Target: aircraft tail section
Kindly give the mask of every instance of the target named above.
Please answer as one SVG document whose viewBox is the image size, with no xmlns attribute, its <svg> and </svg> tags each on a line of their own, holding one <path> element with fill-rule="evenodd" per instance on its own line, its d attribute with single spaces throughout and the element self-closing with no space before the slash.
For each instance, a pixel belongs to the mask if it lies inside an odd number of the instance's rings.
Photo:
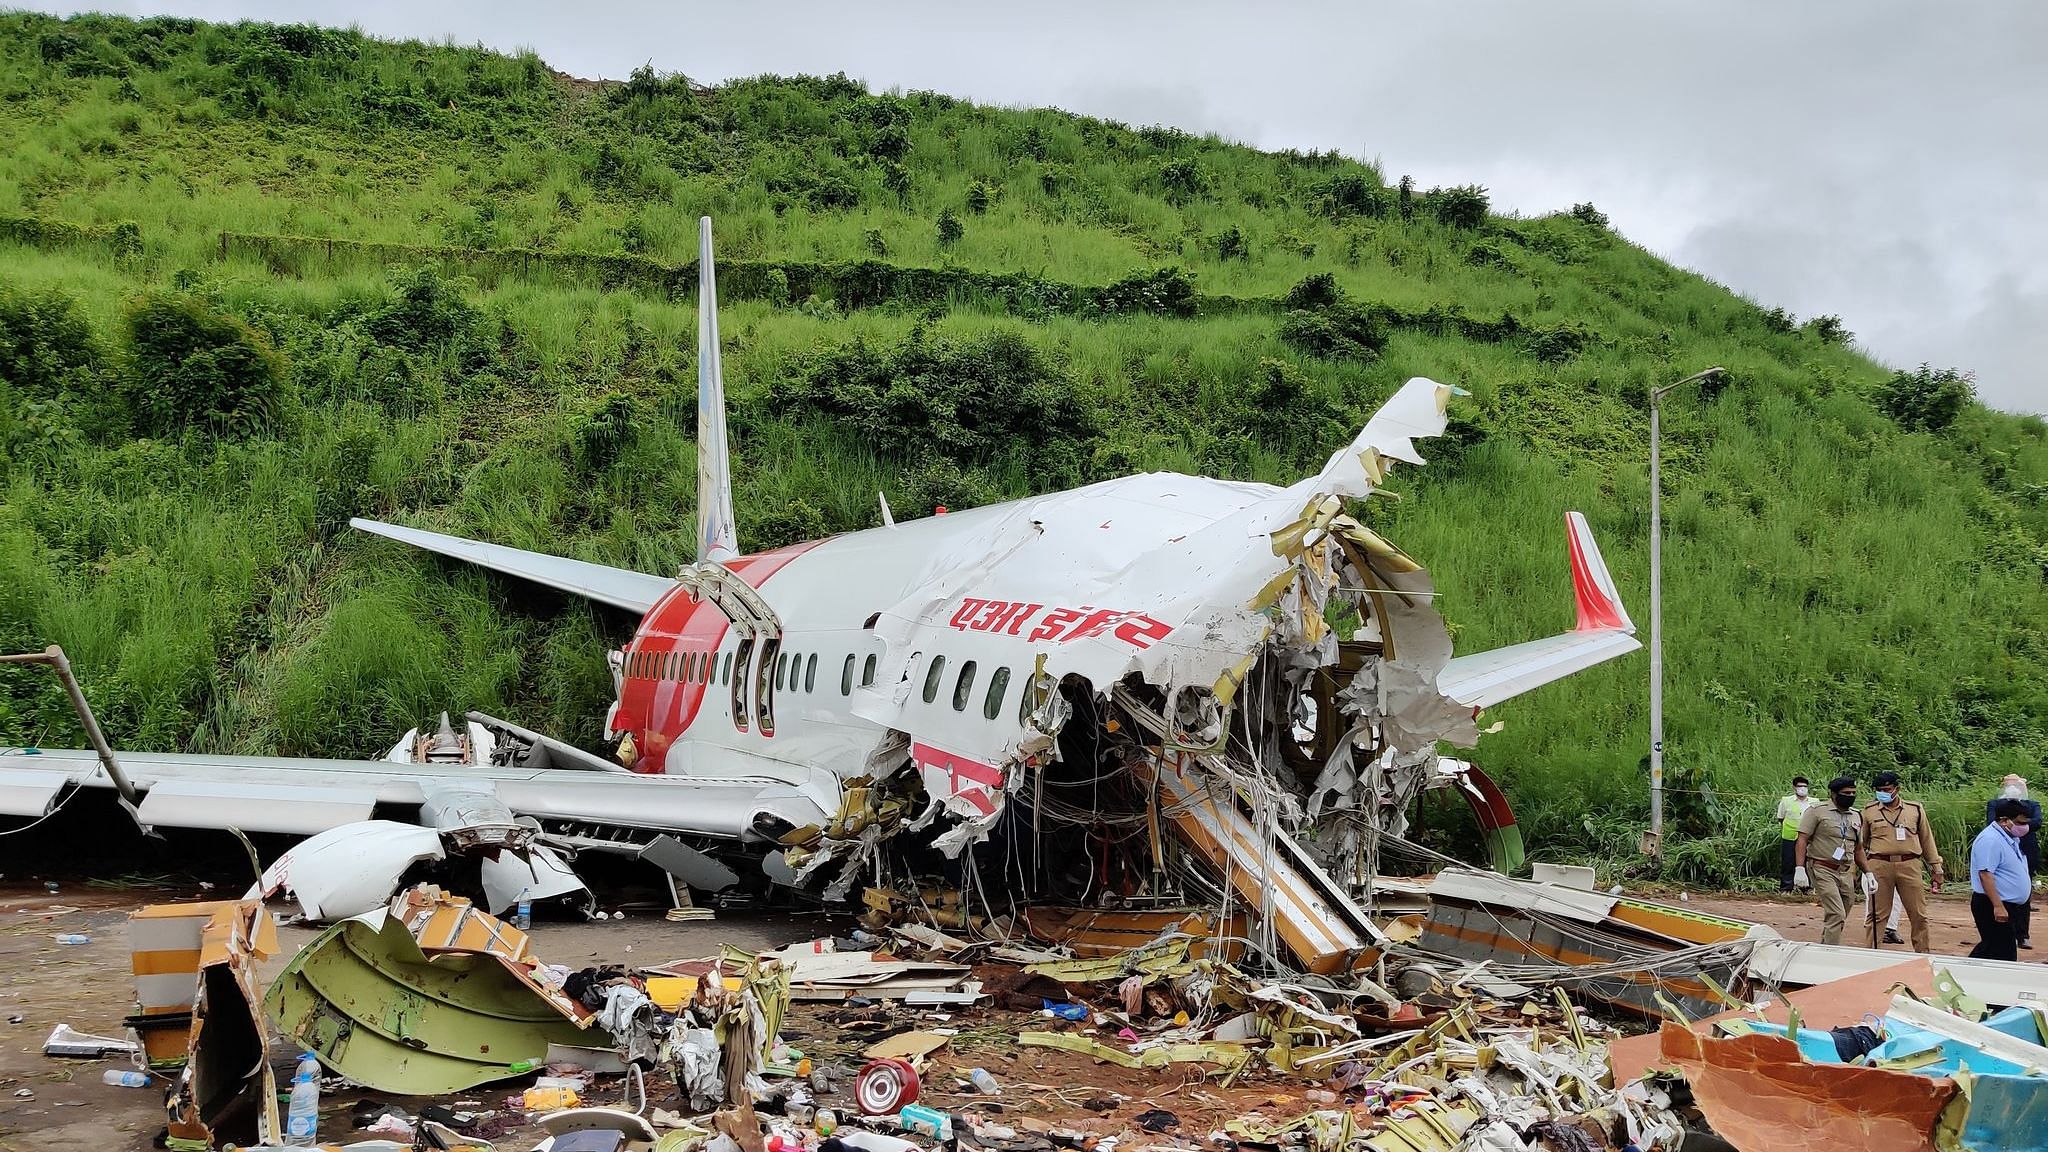
<svg viewBox="0 0 2048 1152">
<path fill-rule="evenodd" d="M 739 555 L 733 507 L 730 460 L 718 332 L 716 288 L 711 218 L 700 218 L 698 362 L 698 467 L 698 561 L 723 561 Z"/>
</svg>

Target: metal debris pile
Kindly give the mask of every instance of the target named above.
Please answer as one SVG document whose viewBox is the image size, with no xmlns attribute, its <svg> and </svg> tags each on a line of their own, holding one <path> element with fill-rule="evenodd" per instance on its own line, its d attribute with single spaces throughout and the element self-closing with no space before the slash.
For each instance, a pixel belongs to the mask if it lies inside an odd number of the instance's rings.
<svg viewBox="0 0 2048 1152">
<path fill-rule="evenodd" d="M 1726 934 L 1729 925 L 1658 904 L 1476 873 L 1446 873 L 1417 889 L 1421 910 L 1388 918 L 1387 944 L 1349 970 L 1321 975 L 1259 967 L 1257 950 L 1218 940 L 1202 913 L 1041 910 L 1009 936 L 947 930 L 911 914 L 938 893 L 871 894 L 863 926 L 776 950 L 568 968 L 536 954 L 529 934 L 430 884 L 404 890 L 383 907 L 327 925 L 264 986 L 258 963 L 279 948 L 270 911 L 258 900 L 148 906 L 131 917 L 139 1002 L 128 1041 L 60 1027 L 45 1050 L 57 1059 L 128 1057 L 166 1087 L 166 1146 L 182 1150 L 282 1146 L 275 1061 L 310 1051 L 326 1074 L 318 1131 L 341 1146 L 371 1149 L 530 1147 L 558 1152 L 1115 1152 L 1119 1147 L 1227 1152 L 1669 1152 L 1701 1148 L 1769 1149 L 1809 1132 L 1847 1148 L 2036 1149 L 2048 1142 L 2048 1018 L 2006 965 L 1915 959 L 1776 941 L 1762 928 L 1702 944 L 1660 934 L 1691 922 L 1694 936 Z M 1543 958 L 1564 940 L 1611 946 L 1572 965 Z M 1803 983 L 1782 976 L 1833 965 L 1835 976 Z"/>
</svg>

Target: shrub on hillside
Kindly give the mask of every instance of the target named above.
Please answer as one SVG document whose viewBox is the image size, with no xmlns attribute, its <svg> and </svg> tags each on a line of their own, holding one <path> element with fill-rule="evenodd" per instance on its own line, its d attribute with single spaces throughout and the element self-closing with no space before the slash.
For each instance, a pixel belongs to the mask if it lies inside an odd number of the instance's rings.
<svg viewBox="0 0 2048 1152">
<path fill-rule="evenodd" d="M 248 435 L 269 426 L 284 413 L 283 361 L 266 338 L 243 321 L 191 296 L 152 292 L 131 304 L 126 324 L 132 359 L 121 387 L 141 431 L 163 437 L 192 429 L 226 435 Z"/>
<path fill-rule="evenodd" d="M 1326 308 L 1336 304 L 1344 297 L 1332 273 L 1322 272 L 1309 275 L 1290 288 L 1283 298 L 1283 305 L 1289 309 L 1302 309 L 1313 310 Z"/>
<path fill-rule="evenodd" d="M 1390 206 L 1386 189 L 1364 172 L 1344 172 L 1333 176 L 1314 187 L 1310 202 L 1319 214 L 1338 220 L 1353 216 L 1376 218 L 1387 216 Z"/>
<path fill-rule="evenodd" d="M 1090 306 L 1093 311 L 1107 315 L 1147 314 L 1184 317 L 1196 314 L 1196 304 L 1193 278 L 1176 266 L 1145 273 L 1133 274 L 1093 292 Z"/>
<path fill-rule="evenodd" d="M 960 240 L 964 234 L 964 229 L 959 220 L 950 209 L 943 209 L 937 220 L 937 235 L 940 245 L 950 245 Z"/>
<path fill-rule="evenodd" d="M 1278 334 L 1283 342 L 1305 354 L 1325 358 L 1348 358 L 1371 361 L 1383 350 L 1391 334 L 1391 319 L 1384 308 L 1360 304 L 1347 298 L 1328 273 L 1318 273 L 1305 278 L 1291 289 L 1282 301 L 1289 309 L 1281 319 Z"/>
<path fill-rule="evenodd" d="M 635 406 L 631 397 L 615 392 L 608 394 L 592 408 L 577 418 L 572 425 L 572 449 L 576 464 L 587 473 L 601 472 L 614 464 L 631 444 L 637 432 Z"/>
<path fill-rule="evenodd" d="M 1077 384 L 1021 335 L 1007 330 L 965 340 L 935 339 L 916 329 L 908 339 L 890 349 L 860 339 L 818 354 L 800 374 L 779 378 L 769 389 L 770 404 L 785 412 L 815 412 L 850 424 L 881 451 L 911 456 L 934 452 L 960 460 L 982 459 L 1010 449 L 1092 436 L 1095 418 L 1082 402 Z"/>
<path fill-rule="evenodd" d="M 393 299 L 363 316 L 364 331 L 378 342 L 417 352 L 442 347 L 473 332 L 479 315 L 456 287 L 431 268 L 400 269 L 395 276 L 397 291 Z"/>
<path fill-rule="evenodd" d="M 800 497 L 776 500 L 751 500 L 741 503 L 737 515 L 741 549 L 754 552 L 822 538 L 830 533 L 824 515 L 814 504 Z"/>
<path fill-rule="evenodd" d="M 1249 258 L 1248 244 L 1241 230 L 1233 225 L 1222 233 L 1218 239 L 1218 260 L 1244 260 Z"/>
<path fill-rule="evenodd" d="M 1841 318 L 1834 315 L 1821 315 L 1809 319 L 1804 327 L 1824 344 L 1839 344 L 1847 342 L 1854 334 L 1847 330 Z"/>
<path fill-rule="evenodd" d="M 1262 358 L 1246 395 L 1246 425 L 1258 440 L 1286 456 L 1291 462 L 1301 464 L 1349 438 L 1349 413 L 1326 395 L 1293 364 L 1275 358 Z"/>
<path fill-rule="evenodd" d="M 1901 427 L 1910 430 L 1940 432 L 1948 428 L 1974 399 L 1973 378 L 1969 373 L 1948 369 L 1936 371 L 1924 363 L 1914 372 L 1896 372 L 1879 390 L 1877 398 L 1881 409 Z"/>
<path fill-rule="evenodd" d="M 100 364 L 100 350 L 91 329 L 72 298 L 59 291 L 26 292 L 0 287 L 0 378 L 27 397 L 53 396 Z"/>
<path fill-rule="evenodd" d="M 997 187 L 981 180 L 976 180 L 969 185 L 966 201 L 966 206 L 971 213 L 978 215 L 985 213 L 999 194 Z"/>
<path fill-rule="evenodd" d="M 1207 193 L 1210 181 L 1206 171 L 1199 162 L 1192 158 L 1183 158 L 1165 162 L 1160 166 L 1158 176 L 1159 182 L 1168 200 L 1175 203 L 1182 203 Z"/>
<path fill-rule="evenodd" d="M 1531 356 L 1542 362 L 1552 364 L 1562 363 L 1573 358 L 1589 343 L 1594 342 L 1595 334 L 1590 330 L 1571 321 L 1533 330 L 1528 333 L 1526 347 Z"/>
<path fill-rule="evenodd" d="M 1486 187 L 1477 185 L 1465 185 L 1446 188 L 1432 188 L 1423 198 L 1436 219 L 1447 226 L 1474 229 L 1484 225 L 1490 207 Z"/>
<path fill-rule="evenodd" d="M 891 504 L 898 518 L 907 519 L 932 515 L 940 508 L 957 511 L 994 502 L 1001 498 L 996 489 L 980 472 L 964 470 L 945 458 L 928 458 L 900 476 L 898 483 L 899 497 Z"/>
<path fill-rule="evenodd" d="M 1599 210 L 1590 202 L 1574 204 L 1571 213 L 1573 218 L 1591 227 L 1603 230 L 1608 229 L 1610 225 L 1608 216 Z"/>
</svg>

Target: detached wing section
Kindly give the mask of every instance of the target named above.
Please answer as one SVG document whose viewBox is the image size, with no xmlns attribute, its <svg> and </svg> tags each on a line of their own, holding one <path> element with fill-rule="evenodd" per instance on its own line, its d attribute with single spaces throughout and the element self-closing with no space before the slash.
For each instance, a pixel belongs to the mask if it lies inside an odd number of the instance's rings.
<svg viewBox="0 0 2048 1152">
<path fill-rule="evenodd" d="M 1642 647 L 1582 513 L 1567 512 L 1567 529 L 1578 621 L 1573 632 L 1451 659 L 1440 672 L 1437 685 L 1441 694 L 1473 708 L 1484 708 Z"/>
<path fill-rule="evenodd" d="M 359 518 L 351 518 L 352 527 L 565 592 L 573 593 L 638 614 L 645 614 L 676 583 L 671 579 L 535 552 L 526 551 L 423 530 Z"/>
<path fill-rule="evenodd" d="M 835 799 L 760 776 L 705 780 L 540 768 L 442 764 L 409 765 L 384 761 L 120 752 L 121 767 L 144 796 L 138 815 L 144 825 L 309 835 L 369 818 L 379 806 L 417 807 L 432 793 L 458 791 L 491 793 L 517 815 L 735 839 L 750 836 L 758 815 L 769 814 L 798 826 L 827 821 Z M 44 815 L 66 785 L 113 787 L 90 750 L 0 750 L 0 815 L 34 817 Z"/>
</svg>

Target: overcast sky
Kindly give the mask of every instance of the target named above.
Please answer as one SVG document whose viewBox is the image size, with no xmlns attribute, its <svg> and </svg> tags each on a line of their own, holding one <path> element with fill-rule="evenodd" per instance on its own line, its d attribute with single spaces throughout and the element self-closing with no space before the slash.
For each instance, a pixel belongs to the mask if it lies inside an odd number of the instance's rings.
<svg viewBox="0 0 2048 1152">
<path fill-rule="evenodd" d="M 118 11 L 358 25 L 369 33 L 532 48 L 555 67 L 582 77 L 620 78 L 642 62 L 707 83 L 749 74 L 844 71 L 878 90 L 925 88 L 1003 105 L 1050 105 L 1139 124 L 1164 123 L 1273 148 L 1342 149 L 1428 183 L 1485 183 L 1497 209 L 1538 214 L 1590 199 L 1630 238 L 1763 302 L 1806 315 L 1839 313 L 1867 351 L 1896 366 L 1929 362 L 1973 371 L 1987 403 L 2048 413 L 2048 2 L 2021 0 L 1951 3 L 1689 0 L 1309 4 L 1034 0 L 997 5 L 879 0 L 822 3 L 528 2 L 524 0 L 145 0 L 97 6 Z"/>
</svg>

